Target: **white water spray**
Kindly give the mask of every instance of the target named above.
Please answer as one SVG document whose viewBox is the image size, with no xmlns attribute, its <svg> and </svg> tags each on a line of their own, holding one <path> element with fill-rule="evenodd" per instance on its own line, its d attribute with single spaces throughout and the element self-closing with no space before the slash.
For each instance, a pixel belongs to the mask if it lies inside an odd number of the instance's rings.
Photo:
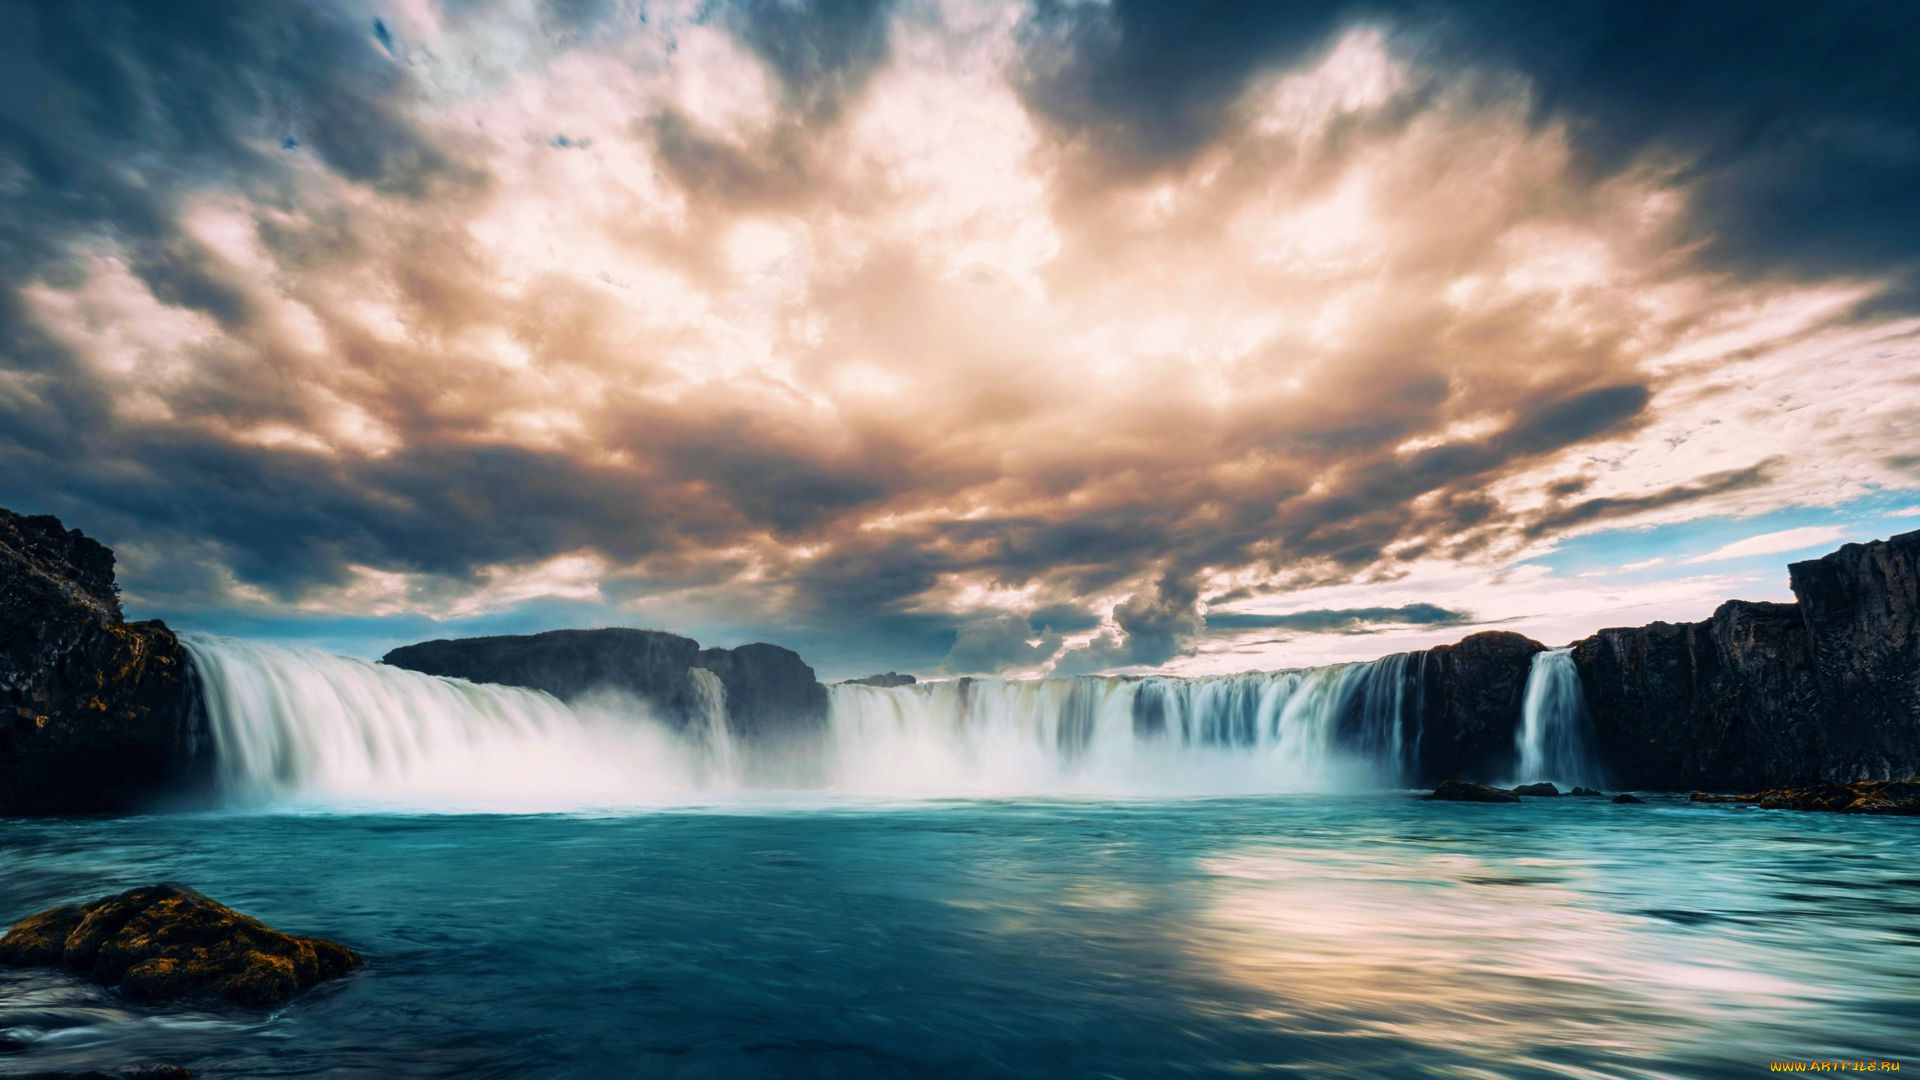
<svg viewBox="0 0 1920 1080">
<path fill-rule="evenodd" d="M 1532 660 L 1525 690 L 1522 722 L 1516 737 L 1520 782 L 1553 781 L 1563 785 L 1599 786 L 1602 780 L 1591 749 L 1591 722 L 1570 647 L 1537 653 Z"/>
<path fill-rule="evenodd" d="M 896 797 L 1239 794 L 1397 787 L 1409 782 L 1419 739 L 1418 653 L 1306 671 L 1193 678 L 1086 677 L 1029 681 L 959 680 L 893 688 L 832 686 L 824 746 L 772 751 L 739 739 L 729 719 L 724 684 L 705 668 L 690 671 L 693 706 L 683 725 L 658 722 L 633 698 L 580 698 L 569 705 L 545 693 L 433 676 L 304 649 L 185 634 L 205 698 L 212 746 L 223 794 L 240 803 L 281 802 L 513 810 L 710 802 L 744 795 L 743 774 L 820 776 L 830 794 Z M 811 754 L 812 769 L 782 770 L 784 752 Z"/>
<path fill-rule="evenodd" d="M 221 792 L 234 802 L 360 803 L 467 809 L 548 809 L 695 800 L 732 770 L 732 743 L 703 733 L 697 741 L 678 737 L 628 699 L 604 698 L 573 707 L 538 691 L 432 676 L 302 648 L 267 645 L 187 633 L 180 638 L 192 657 L 204 699 Z"/>
<path fill-rule="evenodd" d="M 1078 678 L 1015 682 L 967 680 L 884 688 L 845 683 L 831 688 L 832 781 L 834 786 L 904 795 L 1098 794 L 1119 795 L 1262 793 L 1388 787 L 1406 783 L 1419 720 L 1407 688 L 1415 682 L 1406 653 L 1379 661 L 1303 671 L 1194 678 Z"/>
</svg>

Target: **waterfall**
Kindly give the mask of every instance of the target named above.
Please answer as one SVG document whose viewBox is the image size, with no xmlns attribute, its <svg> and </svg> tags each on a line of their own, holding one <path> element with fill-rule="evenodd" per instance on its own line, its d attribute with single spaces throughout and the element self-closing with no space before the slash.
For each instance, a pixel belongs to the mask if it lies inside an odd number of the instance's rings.
<svg viewBox="0 0 1920 1080">
<path fill-rule="evenodd" d="M 824 746 L 772 748 L 735 729 L 722 680 L 706 669 L 689 670 L 692 709 L 664 724 L 632 697 L 591 697 L 565 702 L 542 692 L 434 676 L 310 650 L 183 634 L 204 696 L 210 744 L 221 793 L 231 802 L 518 810 L 705 802 L 748 795 L 745 777 L 799 775 L 777 767 L 789 752 L 817 755 L 817 781 L 834 794 L 924 797 L 1081 794 L 1139 796 L 1373 789 L 1409 783 L 1419 739 L 1419 654 L 1292 672 L 1199 677 L 1086 677 L 1017 681 L 963 679 L 890 688 L 843 684 L 830 688 Z"/>
<path fill-rule="evenodd" d="M 1418 734 L 1416 653 L 1305 671 L 1182 678 L 1086 677 L 1029 681 L 962 680 L 890 687 L 844 684 L 831 687 L 830 725 L 832 782 L 834 786 L 907 795 L 1088 794 L 1222 794 L 1394 787 L 1409 781 Z"/>
<path fill-rule="evenodd" d="M 1564 785 L 1598 786 L 1603 781 L 1591 750 L 1591 721 L 1570 647 L 1537 653 L 1532 660 L 1525 689 L 1522 721 L 1516 737 L 1520 783 L 1548 780 Z"/>
<path fill-rule="evenodd" d="M 689 669 L 696 705 L 695 722 L 691 731 L 703 751 L 709 781 L 725 784 L 736 783 L 740 775 L 739 754 L 727 711 L 724 685 L 716 674 L 704 668 Z"/>
<path fill-rule="evenodd" d="M 182 634 L 201 685 L 220 792 L 232 802 L 371 803 L 443 808 L 536 809 L 696 799 L 708 778 L 728 776 L 734 752 L 717 681 L 694 680 L 696 692 L 705 687 L 721 720 L 689 741 L 652 720 L 638 702 L 608 697 L 572 707 L 543 692 L 437 677 L 303 648 L 266 645 L 199 634 Z"/>
</svg>

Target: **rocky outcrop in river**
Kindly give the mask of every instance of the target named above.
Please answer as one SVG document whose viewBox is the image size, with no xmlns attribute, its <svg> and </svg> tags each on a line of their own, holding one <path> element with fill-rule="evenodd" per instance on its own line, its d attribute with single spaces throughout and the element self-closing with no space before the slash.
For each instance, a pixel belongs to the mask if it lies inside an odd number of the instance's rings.
<svg viewBox="0 0 1920 1080">
<path fill-rule="evenodd" d="M 173 884 L 134 889 L 85 904 L 57 907 L 19 920 L 0 941 L 0 964 L 21 967 L 59 967 L 118 990 L 132 1001 L 150 1003 L 214 999 L 247 1006 L 273 1006 L 318 983 L 343 976 L 363 963 L 353 951 L 334 942 L 285 934 L 191 890 Z"/>
<path fill-rule="evenodd" d="M 185 653 L 163 622 L 125 622 L 114 579 L 114 556 L 109 549 L 49 516 L 24 516 L 0 509 L 0 814 L 112 811 L 136 808 L 197 779 L 198 699 Z"/>
<path fill-rule="evenodd" d="M 571 702 L 609 691 L 638 698 L 669 724 L 680 727 L 697 721 L 702 704 L 691 671 L 702 668 L 716 675 L 724 688 L 730 730 L 750 743 L 792 745 L 822 738 L 826 727 L 827 694 L 810 667 L 794 651 L 770 644 L 750 644 L 731 649 L 702 648 L 694 640 L 662 631 L 610 628 L 587 630 L 559 630 L 536 634 L 432 641 L 393 649 L 382 662 L 418 672 L 542 690 Z"/>
</svg>

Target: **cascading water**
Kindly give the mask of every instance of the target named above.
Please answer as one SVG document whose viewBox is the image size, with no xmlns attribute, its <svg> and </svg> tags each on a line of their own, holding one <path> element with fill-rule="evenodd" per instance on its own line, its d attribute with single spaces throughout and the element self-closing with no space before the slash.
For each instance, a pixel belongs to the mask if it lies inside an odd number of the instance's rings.
<svg viewBox="0 0 1920 1080">
<path fill-rule="evenodd" d="M 1015 682 L 965 680 L 886 688 L 849 684 L 831 687 L 832 776 L 836 786 L 905 794 L 1120 794 L 1251 793 L 1399 786 L 1411 775 L 1411 749 L 1417 745 L 1418 712 L 1408 687 L 1417 684 L 1411 653 L 1377 661 L 1304 671 L 1191 678 L 1078 678 Z"/>
<path fill-rule="evenodd" d="M 823 781 L 834 794 L 897 796 L 1223 794 L 1394 787 L 1410 781 L 1419 738 L 1418 653 L 1295 672 L 1187 678 L 1084 677 L 1027 681 L 962 680 L 889 688 L 845 684 L 830 688 Z M 341 802 L 486 809 L 530 809 L 696 802 L 740 794 L 749 755 L 763 776 L 783 776 L 778 753 L 739 739 L 728 716 L 725 687 L 712 671 L 691 669 L 692 709 L 682 725 L 655 722 L 632 698 L 564 702 L 536 691 L 443 678 L 308 650 L 185 634 L 204 693 L 213 753 L 224 794 L 238 802 Z"/>
<path fill-rule="evenodd" d="M 1525 689 L 1522 721 L 1516 737 L 1520 782 L 1553 781 L 1563 785 L 1599 786 L 1603 780 L 1591 749 L 1591 723 L 1571 648 L 1544 651 L 1533 656 Z"/>
<path fill-rule="evenodd" d="M 718 737 L 705 730 L 685 739 L 652 722 L 635 702 L 610 699 L 575 708 L 538 691 L 441 678 L 302 648 L 265 645 L 198 634 L 183 634 L 203 692 L 215 764 L 223 794 L 239 802 L 296 801 L 399 803 L 413 806 L 527 809 L 654 802 L 697 797 L 705 782 L 729 775 L 734 747 L 725 729 L 723 696 L 711 698 L 721 717 Z M 695 687 L 719 696 L 717 678 L 710 685 L 696 676 Z"/>
</svg>

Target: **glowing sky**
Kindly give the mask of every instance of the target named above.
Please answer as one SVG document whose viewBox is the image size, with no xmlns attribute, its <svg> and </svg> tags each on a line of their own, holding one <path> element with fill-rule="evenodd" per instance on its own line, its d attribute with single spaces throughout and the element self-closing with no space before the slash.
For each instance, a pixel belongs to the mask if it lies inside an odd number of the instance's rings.
<svg viewBox="0 0 1920 1080">
<path fill-rule="evenodd" d="M 58 515 L 116 548 L 131 611 L 192 628 L 301 640 L 365 655 L 420 638 L 612 623 L 670 628 L 718 645 L 765 639 L 799 648 L 825 675 L 1237 670 L 1373 656 L 1499 625 L 1557 644 L 1603 626 L 1703 617 L 1724 597 L 1785 598 L 1786 561 L 1920 526 L 1920 57 L 1920 8 L 1905 4 L 1364 3 L 607 2 L 152 4 L 0 5 L 0 506 Z"/>
</svg>

